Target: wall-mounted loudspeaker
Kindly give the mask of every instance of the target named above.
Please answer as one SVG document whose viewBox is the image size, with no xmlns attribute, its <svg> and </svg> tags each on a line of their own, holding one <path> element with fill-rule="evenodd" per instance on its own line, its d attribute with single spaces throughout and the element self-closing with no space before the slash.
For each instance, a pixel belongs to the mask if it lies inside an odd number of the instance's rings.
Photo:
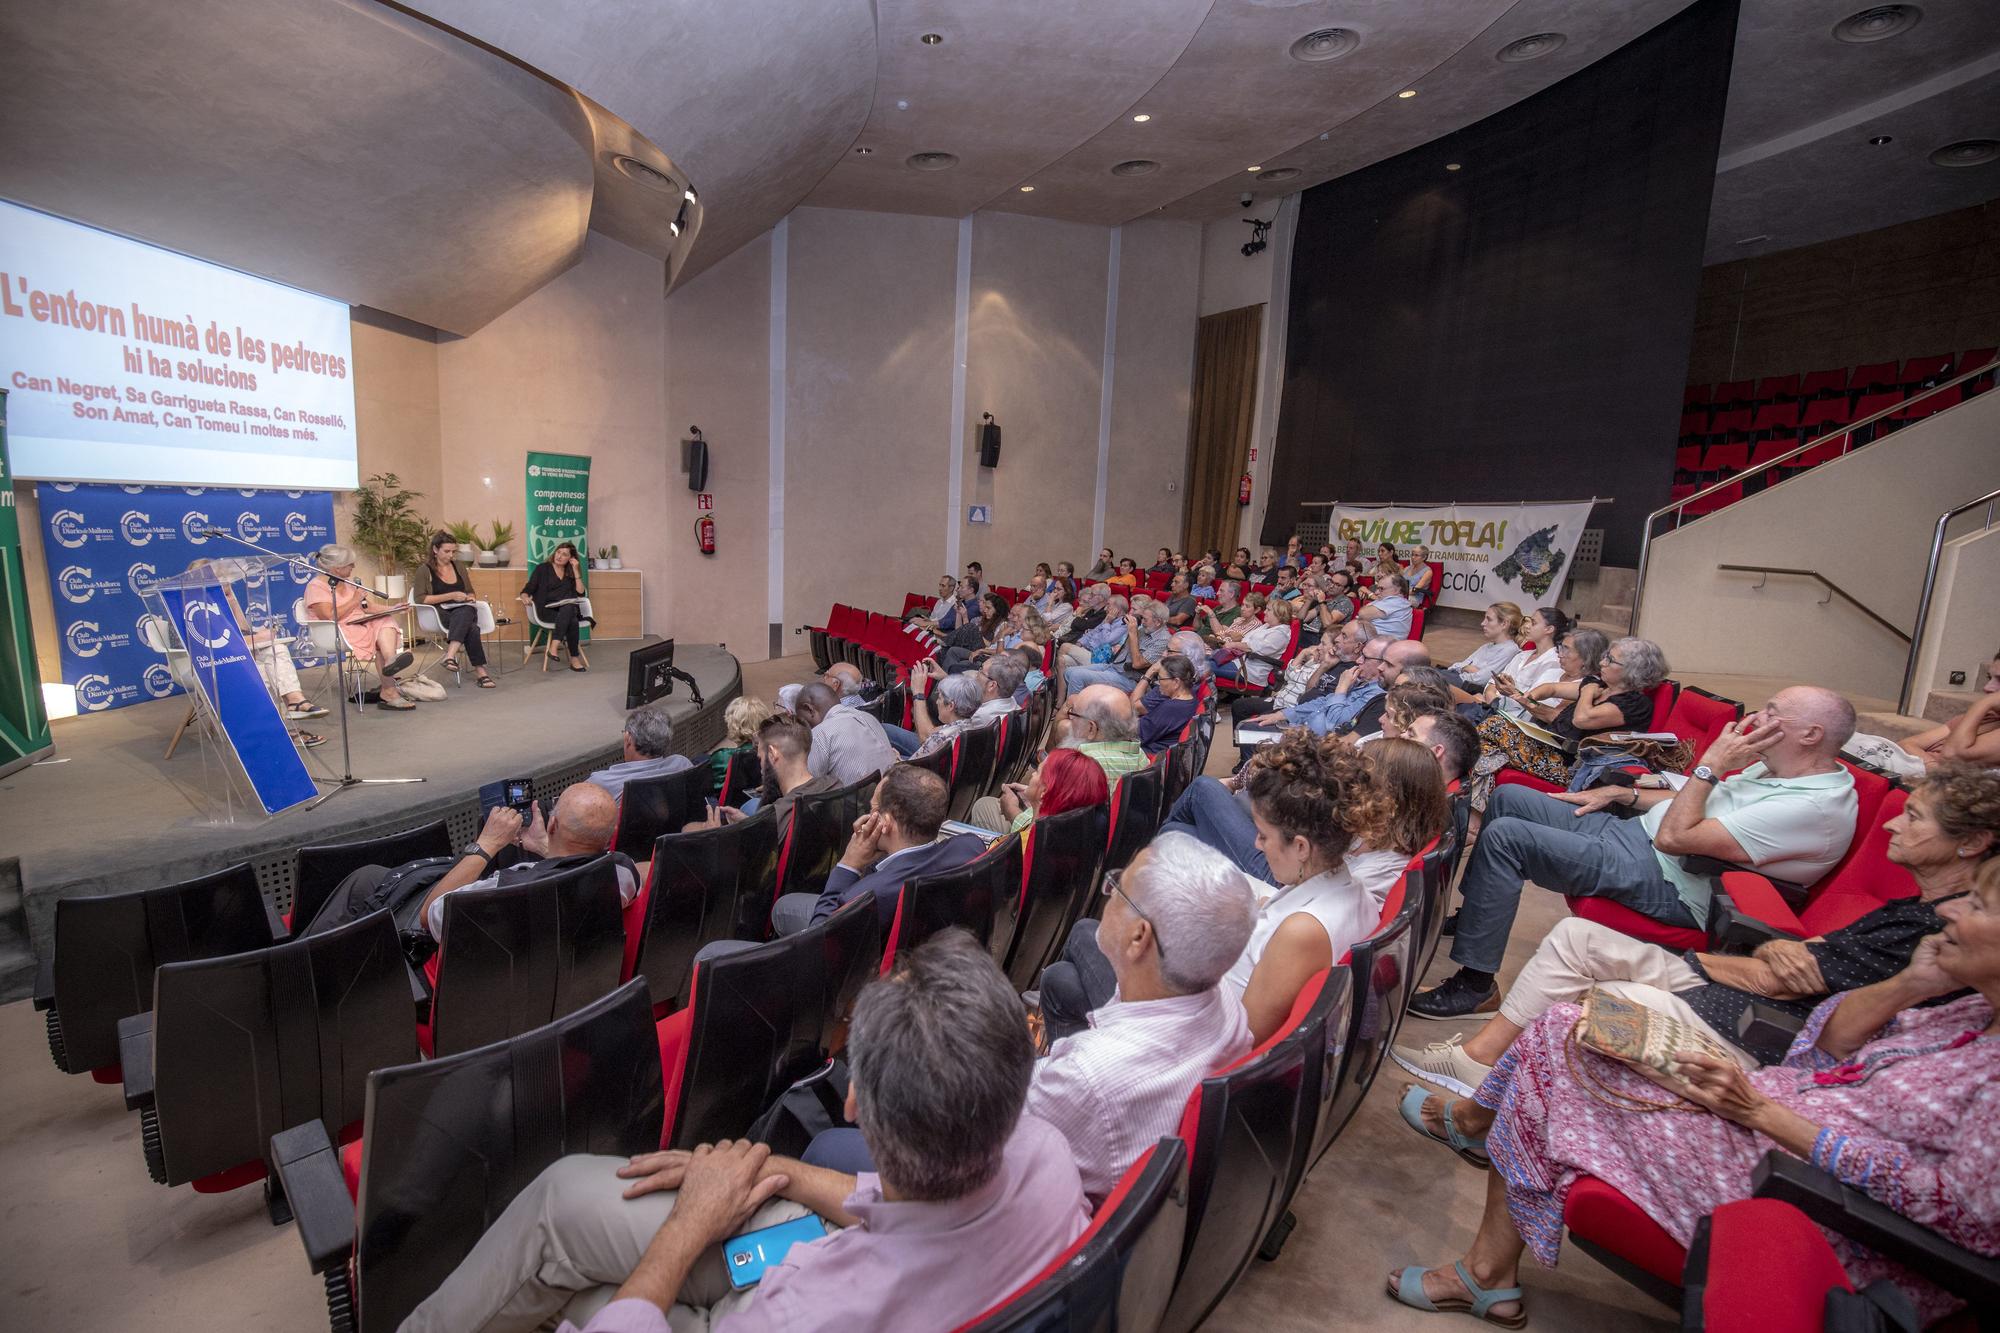
<svg viewBox="0 0 2000 1333">
<path fill-rule="evenodd" d="M 1001 429 L 990 413 L 984 413 L 979 438 L 980 466 L 989 468 L 996 467 L 999 460 L 1001 449 Z"/>
<path fill-rule="evenodd" d="M 707 490 L 709 462 L 708 448 L 699 428 L 690 426 L 690 439 L 684 441 L 685 463 L 689 491 L 700 492 Z"/>
</svg>

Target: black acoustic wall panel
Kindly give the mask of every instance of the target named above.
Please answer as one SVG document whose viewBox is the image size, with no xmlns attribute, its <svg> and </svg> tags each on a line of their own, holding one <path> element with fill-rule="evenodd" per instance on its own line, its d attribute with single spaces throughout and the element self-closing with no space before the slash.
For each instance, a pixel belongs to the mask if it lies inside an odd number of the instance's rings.
<svg viewBox="0 0 2000 1333">
<path fill-rule="evenodd" d="M 1644 515 L 1667 500 L 1736 24 L 1737 0 L 1699 0 L 1670 21 L 1541 93 L 1445 138 L 1304 193 L 1294 247 L 1285 376 L 1264 542 L 1281 542 L 1303 515 L 1299 501 L 1505 501 L 1615 497 L 1592 521 L 1605 529 L 1605 562 L 1634 564 Z"/>
</svg>

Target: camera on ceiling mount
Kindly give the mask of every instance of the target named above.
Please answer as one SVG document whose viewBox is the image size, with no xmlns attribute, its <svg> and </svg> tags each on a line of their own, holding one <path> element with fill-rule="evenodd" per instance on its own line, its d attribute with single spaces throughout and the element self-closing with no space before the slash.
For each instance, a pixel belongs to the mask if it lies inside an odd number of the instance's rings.
<svg viewBox="0 0 2000 1333">
<path fill-rule="evenodd" d="M 1239 206 L 1245 209 L 1252 207 L 1254 202 L 1252 194 L 1246 191 L 1239 196 Z"/>
</svg>

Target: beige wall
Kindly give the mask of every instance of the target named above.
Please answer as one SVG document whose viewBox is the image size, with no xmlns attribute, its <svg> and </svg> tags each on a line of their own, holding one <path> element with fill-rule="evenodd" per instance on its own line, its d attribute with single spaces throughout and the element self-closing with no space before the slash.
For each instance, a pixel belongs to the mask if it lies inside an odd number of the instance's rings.
<svg viewBox="0 0 2000 1333">
<path fill-rule="evenodd" d="M 1909 646 L 1837 598 L 1822 607 L 1825 590 L 1814 580 L 1772 575 L 1760 591 L 1756 575 L 1720 572 L 1720 563 L 1817 570 L 1906 632 L 1912 628 L 1937 515 L 1994 487 L 1993 439 L 2000 433 L 2000 393 L 1988 393 L 1655 540 L 1638 632 L 1661 643 L 1676 670 L 1806 677 L 1835 688 L 1880 699 L 1896 697 Z"/>
<path fill-rule="evenodd" d="M 1196 295 L 1201 279 L 1201 232 L 1185 224 L 1143 221 L 1121 227 L 1118 299 L 1111 432 L 1103 538 L 1117 550 L 1146 553 L 1161 544 L 1181 541 L 1193 364 L 1197 324 Z M 1095 558 L 1094 548 L 1077 554 L 1082 567 Z"/>
<path fill-rule="evenodd" d="M 1952 531 L 1970 525 L 1974 530 L 1949 539 L 1942 552 L 1930 615 L 1913 682 L 1910 712 L 1923 715 L 1927 698 L 1934 691 L 1965 693 L 1980 687 L 1984 668 L 2000 653 L 2000 629 L 1993 612 L 1996 588 L 2000 588 L 2000 527 L 1982 527 L 1985 516 L 1982 509 L 1961 516 Z M 1964 682 L 1954 685 L 1948 678 L 1952 671 L 1965 672 Z"/>
</svg>

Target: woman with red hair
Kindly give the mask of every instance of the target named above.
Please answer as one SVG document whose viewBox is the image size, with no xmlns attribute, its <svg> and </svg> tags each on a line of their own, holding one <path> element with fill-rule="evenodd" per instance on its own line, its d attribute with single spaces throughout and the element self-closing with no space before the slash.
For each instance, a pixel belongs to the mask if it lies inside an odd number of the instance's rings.
<svg viewBox="0 0 2000 1333">
<path fill-rule="evenodd" d="M 975 803 L 967 820 L 998 833 L 1018 833 L 1028 828 L 1035 819 L 1082 807 L 1109 805 L 1109 785 L 1103 769 L 1095 760 L 1078 750 L 1060 749 L 1050 751 L 1026 783 L 1007 783 L 998 798 L 985 798 Z"/>
</svg>

